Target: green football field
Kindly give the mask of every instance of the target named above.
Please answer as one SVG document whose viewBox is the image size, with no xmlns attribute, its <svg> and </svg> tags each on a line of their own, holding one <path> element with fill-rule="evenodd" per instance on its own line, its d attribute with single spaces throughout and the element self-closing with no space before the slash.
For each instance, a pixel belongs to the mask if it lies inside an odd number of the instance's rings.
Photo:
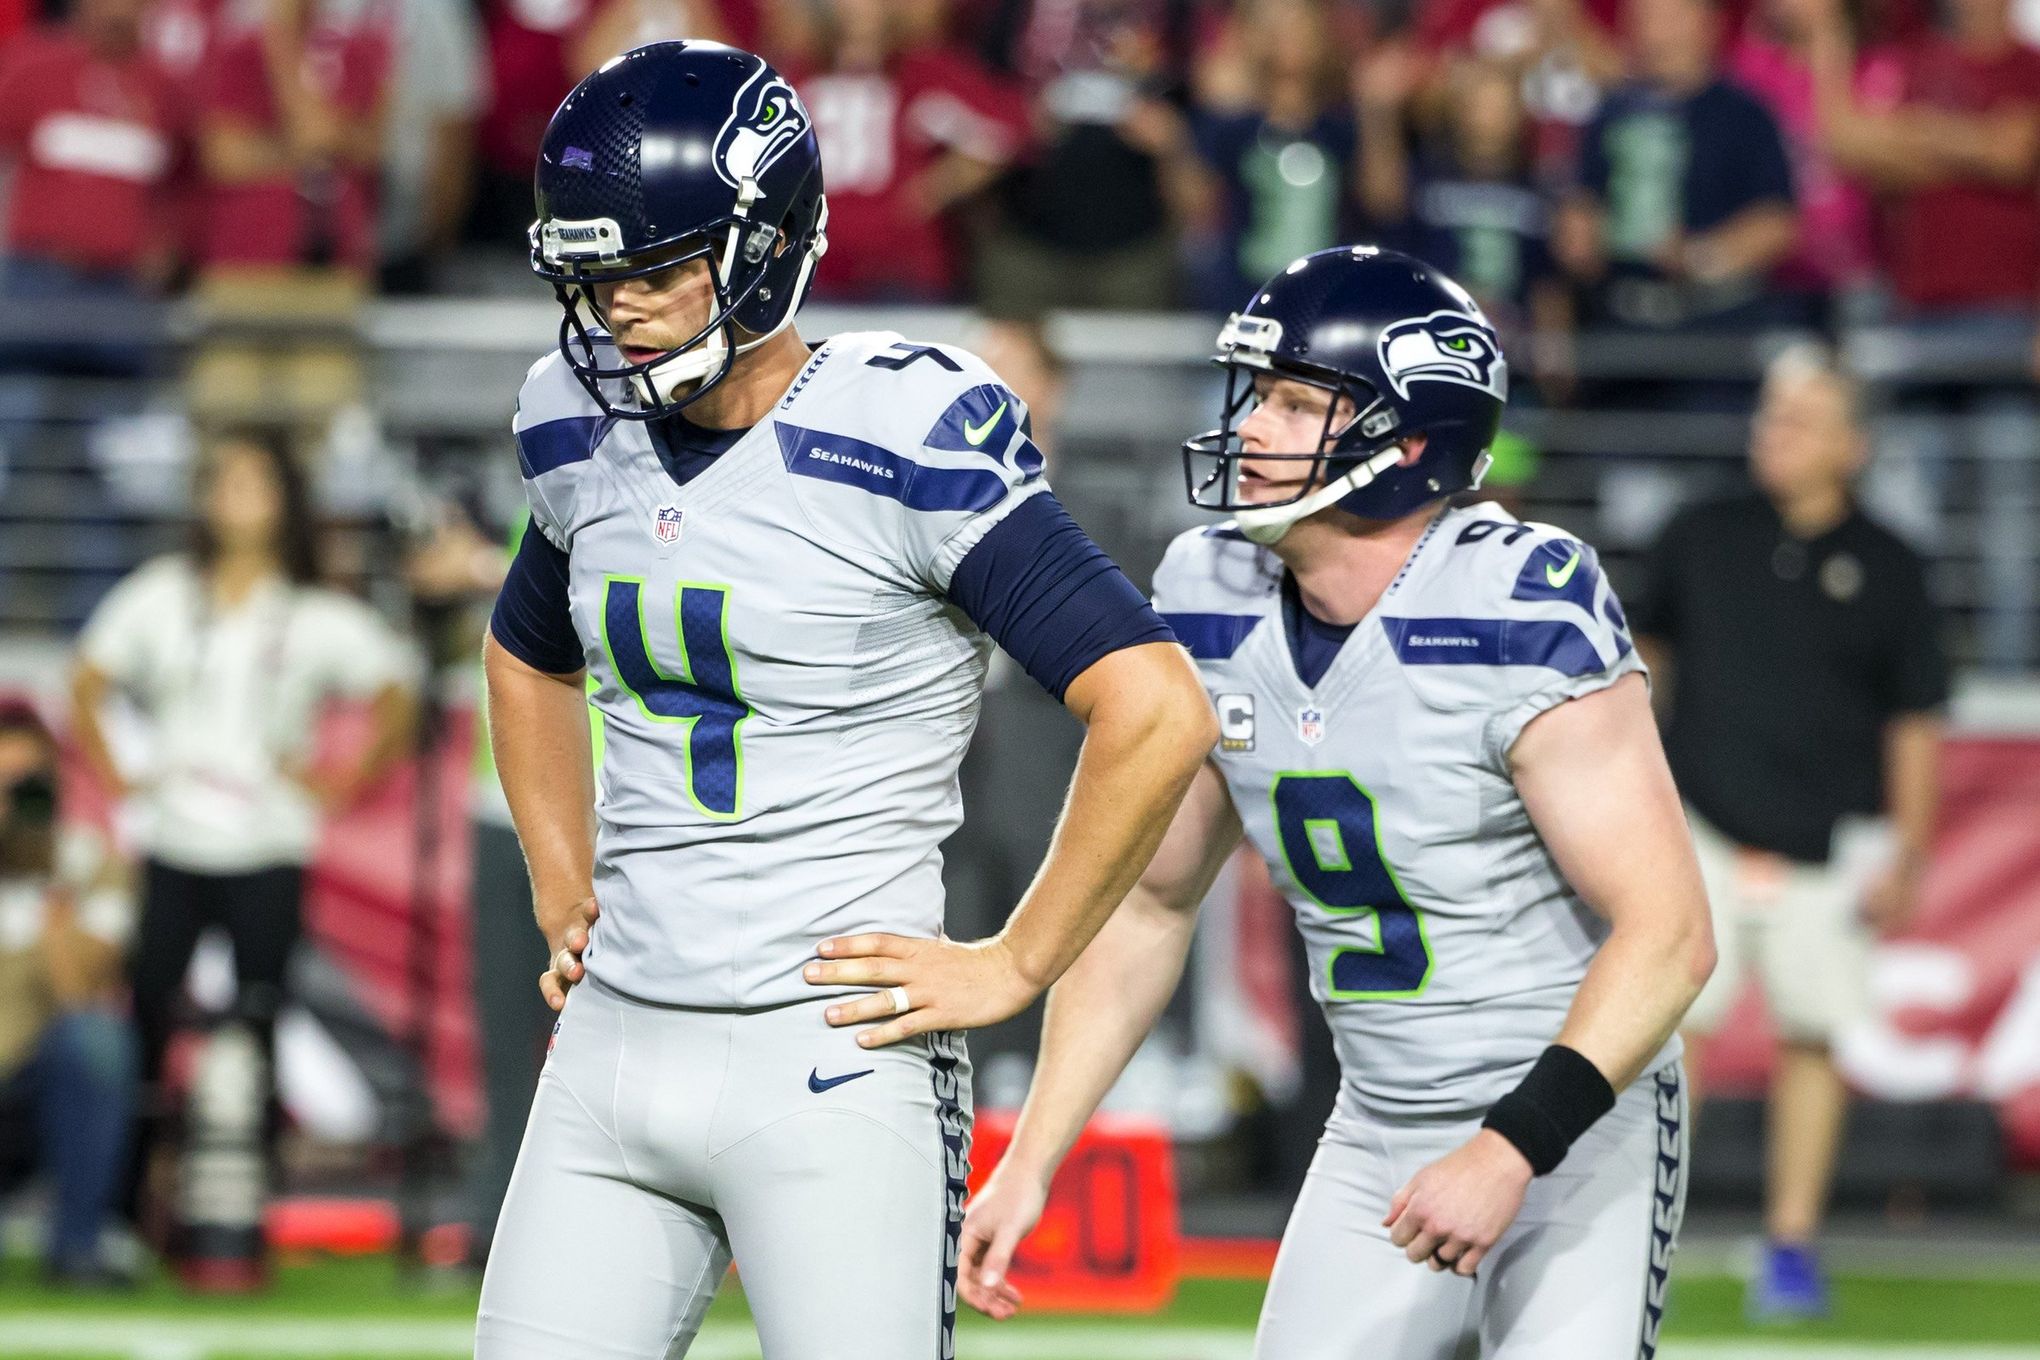
<svg viewBox="0 0 2040 1360">
<path fill-rule="evenodd" d="M 309 1262 L 283 1268 L 269 1293 L 247 1300 L 190 1300 L 162 1282 L 129 1296 L 67 1295 L 36 1288 L 24 1261 L 0 1277 L 0 1358 L 26 1360 L 439 1360 L 469 1354 L 472 1287 L 422 1293 L 402 1287 L 389 1260 L 365 1258 Z M 2040 1360 L 2040 1283 L 2024 1280 L 1923 1279 L 1856 1275 L 1838 1279 L 1836 1318 L 1829 1323 L 1758 1331 L 1743 1324 L 1740 1282 L 1725 1277 L 1697 1275 L 1676 1280 L 1661 1349 L 1664 1360 Z M 999 1326 L 971 1316 L 962 1322 L 957 1352 L 963 1360 L 1247 1360 L 1261 1286 L 1253 1282 L 1191 1281 L 1167 1313 L 1136 1319 L 1089 1317 L 1026 1318 Z M 757 1355 L 738 1290 L 733 1287 L 718 1302 L 689 1360 L 744 1360 Z"/>
</svg>

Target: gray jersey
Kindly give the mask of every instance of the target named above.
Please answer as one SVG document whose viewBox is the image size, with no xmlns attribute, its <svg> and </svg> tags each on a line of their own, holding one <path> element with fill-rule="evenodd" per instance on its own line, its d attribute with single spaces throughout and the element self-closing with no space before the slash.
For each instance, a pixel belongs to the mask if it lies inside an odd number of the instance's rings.
<svg viewBox="0 0 2040 1360">
<path fill-rule="evenodd" d="M 1221 718 L 1216 759 L 1247 834 L 1294 910 L 1311 958 L 1311 988 L 1329 1017 L 1349 1090 L 1377 1113 L 1461 1113 L 1484 1108 L 1508 1090 L 1556 1033 L 1606 928 L 1567 884 L 1532 825 L 1511 778 L 1506 753 L 1535 715 L 1642 668 L 1593 550 L 1548 526 L 1521 523 L 1492 504 L 1445 510 L 1430 527 L 1374 611 L 1358 625 L 1314 687 L 1302 683 L 1285 633 L 1279 560 L 1223 525 L 1178 537 L 1155 576 L 1155 603 L 1193 654 Z"/>
<path fill-rule="evenodd" d="M 974 725 L 992 643 L 943 593 L 961 558 L 1016 505 L 1046 488 L 1022 406 L 979 359 L 955 348 L 909 344 L 890 332 L 840 335 L 820 347 L 771 415 L 683 487 L 667 474 L 642 424 L 605 418 L 556 353 L 534 365 L 520 394 L 515 427 L 535 526 L 570 556 L 570 600 L 606 735 L 599 773 L 595 888 L 602 912 L 585 959 L 592 975 L 636 998 L 701 1007 L 754 1007 L 814 997 L 799 971 L 822 938 L 867 929 L 933 937 L 943 922 L 939 846 L 962 817 L 955 772 Z"/>
</svg>

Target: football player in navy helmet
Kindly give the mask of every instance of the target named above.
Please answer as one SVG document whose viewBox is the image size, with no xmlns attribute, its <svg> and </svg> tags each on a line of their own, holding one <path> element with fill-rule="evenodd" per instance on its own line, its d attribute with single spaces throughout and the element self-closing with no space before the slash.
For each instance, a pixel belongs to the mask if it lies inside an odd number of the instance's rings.
<svg viewBox="0 0 2040 1360">
<path fill-rule="evenodd" d="M 1409 256 L 1357 247 L 1306 256 L 1266 283 L 1222 328 L 1214 361 L 1225 369 L 1227 383 L 1220 427 L 1186 441 L 1183 452 L 1190 499 L 1201 508 L 1234 512 L 1240 530 L 1257 543 L 1274 543 L 1290 526 L 1329 506 L 1370 521 L 1397 521 L 1454 493 L 1479 488 L 1508 394 L 1508 369 L 1496 333 L 1471 297 L 1445 276 Z M 1250 447 L 1244 424 L 1270 393 L 1321 408 L 1323 418 L 1305 452 Z"/>
<path fill-rule="evenodd" d="M 877 1360 L 952 1355 L 956 1257 L 968 1163 L 971 1070 L 961 1033 L 1023 1009 L 1075 958 L 1145 865 L 1215 735 L 1208 699 L 1169 628 L 1048 492 L 1026 405 L 974 354 L 885 332 L 838 334 L 811 348 L 792 323 L 825 245 L 826 210 L 812 121 L 794 89 L 759 57 L 714 43 L 666 42 L 633 49 L 582 80 L 552 119 L 538 165 L 531 262 L 563 304 L 559 345 L 526 375 L 513 428 L 532 517 L 492 617 L 486 652 L 492 744 L 553 961 L 540 985 L 559 1018 L 489 1255 L 476 1332 L 478 1360 L 677 1360 L 734 1259 L 768 1360 Z M 1065 818 L 1029 891 L 991 940 L 944 938 L 940 845 L 963 816 L 956 781 L 996 643 L 1087 726 Z M 599 772 L 590 749 L 590 700 L 602 720 Z"/>
<path fill-rule="evenodd" d="M 551 283 L 562 306 L 560 351 L 593 400 L 611 416 L 642 420 L 660 417 L 700 399 L 727 377 L 738 356 L 754 351 L 789 327 L 826 249 L 826 205 L 819 151 L 808 112 L 788 82 L 762 59 L 711 43 L 655 44 L 617 58 L 571 91 L 545 131 L 535 178 L 538 215 L 530 231 L 532 269 Z M 696 260 L 705 264 L 704 282 L 712 300 L 705 322 L 685 338 L 639 338 L 612 322 L 605 300 L 625 280 L 674 275 Z M 629 399 L 619 400 L 611 384 L 621 384 Z"/>
<path fill-rule="evenodd" d="M 1219 715 L 1219 738 L 1147 872 L 1052 995 L 1036 1077 L 1009 1151 L 966 1215 L 962 1296 L 997 1318 L 1020 1305 L 1005 1268 L 1039 1213 L 1055 1165 L 1167 1001 L 1186 959 L 1199 901 L 1244 838 L 1291 905 L 1341 1064 L 1341 1091 L 1284 1236 L 1255 1343 L 1259 1359 L 1538 1360 L 1652 1355 L 1685 1182 L 1686 1132 L 1677 1023 L 1713 966 L 1713 944 L 1701 880 L 1622 612 L 1591 548 L 1562 531 L 1450 497 L 1478 486 L 1507 394 L 1506 365 L 1493 330 L 1465 291 L 1420 260 L 1355 246 L 1307 255 L 1270 280 L 1224 327 L 1216 357 L 1230 380 L 1220 426 L 1183 448 L 1191 500 L 1236 518 L 1180 536 L 1157 571 L 1154 602 L 1194 655 Z"/>
</svg>

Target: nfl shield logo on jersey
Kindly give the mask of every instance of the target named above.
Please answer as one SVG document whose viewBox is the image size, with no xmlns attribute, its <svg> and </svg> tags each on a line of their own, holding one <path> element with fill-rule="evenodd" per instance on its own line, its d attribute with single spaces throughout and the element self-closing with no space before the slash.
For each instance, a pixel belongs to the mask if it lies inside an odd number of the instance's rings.
<svg viewBox="0 0 2040 1360">
<path fill-rule="evenodd" d="M 1321 742 L 1325 734 L 1325 725 L 1322 711 L 1314 706 L 1305 706 L 1298 711 L 1298 734 L 1301 740 L 1308 745 L 1315 746 Z"/>
<path fill-rule="evenodd" d="M 670 505 L 663 505 L 656 510 L 654 518 L 654 535 L 659 544 L 668 545 L 675 543 L 679 538 L 683 513 L 680 508 Z"/>
</svg>

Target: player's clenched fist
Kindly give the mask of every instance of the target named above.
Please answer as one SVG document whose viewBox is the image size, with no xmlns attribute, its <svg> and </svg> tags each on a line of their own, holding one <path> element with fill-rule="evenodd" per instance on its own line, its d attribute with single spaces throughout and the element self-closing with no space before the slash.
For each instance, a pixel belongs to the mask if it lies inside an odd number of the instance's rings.
<svg viewBox="0 0 2040 1360">
<path fill-rule="evenodd" d="M 1016 1247 L 1036 1225 L 1045 1207 L 1047 1186 L 1043 1178 L 1002 1162 L 979 1191 L 970 1197 L 961 1232 L 958 1291 L 965 1304 L 996 1320 L 1008 1320 L 1018 1311 L 1024 1297 L 1006 1276 Z"/>
<path fill-rule="evenodd" d="M 883 1021 L 856 1037 L 865 1048 L 884 1046 L 918 1033 L 972 1029 L 1005 1020 L 1029 1005 L 1043 988 L 1027 978 L 1010 948 L 1001 937 L 969 942 L 869 933 L 826 940 L 818 948 L 821 960 L 807 965 L 802 976 L 816 986 L 866 986 L 884 989 L 828 1007 L 825 1019 L 834 1027 Z"/>
<path fill-rule="evenodd" d="M 1533 1170 L 1520 1151 L 1499 1134 L 1484 1128 L 1464 1145 L 1420 1170 L 1396 1195 L 1383 1222 L 1396 1246 L 1403 1248 L 1410 1261 L 1469 1277 L 1519 1213 Z"/>
<path fill-rule="evenodd" d="M 549 1007 L 557 1012 L 564 1008 L 567 990 L 585 977 L 586 969 L 581 957 L 588 944 L 590 927 L 600 914 L 596 899 L 590 895 L 562 910 L 540 910 L 540 926 L 551 948 L 548 968 L 538 979 L 541 991 Z"/>
</svg>

